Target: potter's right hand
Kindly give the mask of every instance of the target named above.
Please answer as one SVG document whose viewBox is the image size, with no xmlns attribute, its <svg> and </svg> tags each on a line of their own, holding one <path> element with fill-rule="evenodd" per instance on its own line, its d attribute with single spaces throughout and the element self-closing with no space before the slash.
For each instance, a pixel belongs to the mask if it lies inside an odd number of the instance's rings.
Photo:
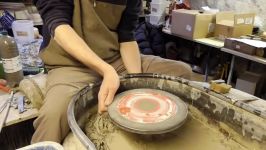
<svg viewBox="0 0 266 150">
<path fill-rule="evenodd" d="M 104 73 L 103 75 L 103 79 L 98 95 L 98 113 L 100 113 L 100 114 L 105 111 L 107 111 L 107 106 L 111 104 L 114 98 L 114 96 L 116 92 L 119 87 L 120 83 L 119 77 L 117 73 L 113 67 L 109 67 Z"/>
</svg>

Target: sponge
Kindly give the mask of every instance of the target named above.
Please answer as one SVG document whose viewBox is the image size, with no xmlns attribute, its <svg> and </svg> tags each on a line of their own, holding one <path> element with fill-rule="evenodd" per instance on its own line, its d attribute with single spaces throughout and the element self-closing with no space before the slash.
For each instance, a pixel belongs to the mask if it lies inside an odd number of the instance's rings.
<svg viewBox="0 0 266 150">
<path fill-rule="evenodd" d="M 211 82 L 210 89 L 215 92 L 222 94 L 225 94 L 229 92 L 232 87 L 233 86 L 223 83 L 221 83 Z"/>
</svg>

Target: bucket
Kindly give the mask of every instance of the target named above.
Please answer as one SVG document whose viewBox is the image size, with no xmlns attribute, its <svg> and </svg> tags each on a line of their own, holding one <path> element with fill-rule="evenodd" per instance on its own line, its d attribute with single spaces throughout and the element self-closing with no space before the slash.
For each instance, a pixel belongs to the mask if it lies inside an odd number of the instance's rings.
<svg viewBox="0 0 266 150">
<path fill-rule="evenodd" d="M 166 7 L 165 3 L 153 3 L 153 2 L 149 5 L 151 5 L 151 15 L 160 15 L 165 14 Z"/>
<path fill-rule="evenodd" d="M 32 42 L 34 39 L 34 34 L 33 21 L 31 20 L 17 20 L 12 23 L 12 28 L 15 40 L 19 43 L 25 43 Z"/>
<path fill-rule="evenodd" d="M 17 150 L 64 150 L 64 148 L 59 144 L 54 142 L 48 141 L 44 141 L 46 142 L 41 142 L 30 145 L 19 149 Z"/>
</svg>

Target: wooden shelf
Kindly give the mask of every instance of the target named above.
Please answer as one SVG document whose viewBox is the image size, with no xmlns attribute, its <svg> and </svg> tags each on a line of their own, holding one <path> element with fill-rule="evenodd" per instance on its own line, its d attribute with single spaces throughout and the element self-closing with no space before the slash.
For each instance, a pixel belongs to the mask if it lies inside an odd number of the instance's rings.
<svg viewBox="0 0 266 150">
<path fill-rule="evenodd" d="M 247 59 L 253 61 L 266 65 L 266 59 L 261 57 L 250 55 L 240 52 L 236 51 L 237 50 L 233 50 L 226 48 L 222 48 L 221 51 L 223 51 L 227 53 L 229 53 L 233 55 Z"/>
<path fill-rule="evenodd" d="M 223 47 L 224 47 L 224 42 L 216 39 L 217 38 L 211 37 L 207 38 L 195 39 L 189 39 L 189 38 L 178 35 L 171 33 L 171 30 L 168 28 L 163 28 L 162 31 L 163 32 L 167 34 L 182 38 L 188 40 L 201 44 L 205 45 L 219 49 Z"/>
</svg>

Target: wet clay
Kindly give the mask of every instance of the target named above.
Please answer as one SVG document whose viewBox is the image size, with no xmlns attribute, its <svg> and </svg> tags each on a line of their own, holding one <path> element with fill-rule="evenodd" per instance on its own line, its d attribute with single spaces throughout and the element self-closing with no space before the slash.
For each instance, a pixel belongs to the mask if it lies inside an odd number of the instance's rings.
<svg viewBox="0 0 266 150">
<path fill-rule="evenodd" d="M 139 108 L 142 110 L 149 111 L 156 109 L 156 107 L 157 105 L 148 101 L 143 101 L 139 104 Z"/>
<path fill-rule="evenodd" d="M 85 131 L 87 135 L 92 141 L 99 150 L 163 150 L 204 150 L 208 149 L 231 150 L 245 150 L 252 149 L 257 150 L 261 150 L 264 148 L 258 144 L 254 143 L 254 141 L 245 141 L 239 134 L 239 137 L 235 137 L 231 136 L 228 132 L 221 129 L 214 124 L 210 123 L 206 117 L 193 107 L 189 107 L 189 116 L 186 122 L 182 127 L 177 130 L 173 132 L 161 135 L 157 135 L 147 136 L 130 133 L 122 130 L 115 126 L 111 121 L 107 114 L 101 115 L 97 115 L 97 105 L 94 108 L 90 110 L 90 114 L 88 120 L 86 124 Z M 247 142 L 245 144 L 239 144 L 235 139 Z"/>
</svg>

